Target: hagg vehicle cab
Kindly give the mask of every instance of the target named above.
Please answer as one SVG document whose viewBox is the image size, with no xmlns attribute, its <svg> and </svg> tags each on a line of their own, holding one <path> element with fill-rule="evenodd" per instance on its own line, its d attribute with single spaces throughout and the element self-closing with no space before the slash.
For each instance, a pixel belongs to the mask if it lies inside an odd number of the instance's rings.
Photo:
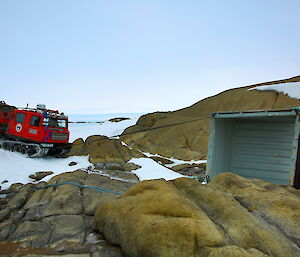
<svg viewBox="0 0 300 257">
<path fill-rule="evenodd" d="M 64 114 L 57 111 L 46 109 L 46 105 L 38 104 L 36 108 L 16 108 L 7 114 L 8 119 L 5 120 L 0 118 L 0 126 L 2 129 L 0 132 L 4 138 L 1 144 L 3 149 L 20 152 L 31 157 L 38 157 L 46 155 L 60 155 L 66 153 L 70 149 L 68 125 L 68 118 Z M 0 106 L 0 115 L 1 113 L 1 104 Z M 2 102 L 2 106 L 6 103 Z"/>
</svg>

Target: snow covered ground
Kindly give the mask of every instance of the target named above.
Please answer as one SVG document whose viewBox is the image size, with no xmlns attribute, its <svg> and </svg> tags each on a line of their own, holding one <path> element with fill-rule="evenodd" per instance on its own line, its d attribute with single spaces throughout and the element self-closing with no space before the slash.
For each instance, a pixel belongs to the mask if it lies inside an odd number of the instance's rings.
<svg viewBox="0 0 300 257">
<path fill-rule="evenodd" d="M 253 89 L 260 90 L 274 90 L 288 95 L 293 98 L 300 99 L 300 82 L 294 82 L 290 83 L 285 83 L 273 85 L 261 86 L 255 87 L 248 90 L 255 90 Z"/>
<path fill-rule="evenodd" d="M 132 171 L 132 172 L 136 174 L 141 181 L 144 180 L 149 180 L 163 178 L 167 180 L 170 180 L 175 179 L 181 177 L 185 177 L 185 176 L 171 170 L 159 164 L 153 160 L 149 158 L 135 158 L 130 161 L 131 162 L 132 162 L 141 166 L 142 166 L 142 168 Z"/>
<path fill-rule="evenodd" d="M 93 135 L 104 135 L 109 137 L 121 134 L 126 128 L 136 124 L 137 121 L 141 114 L 115 114 L 114 116 L 107 114 L 102 115 L 69 115 L 69 120 L 75 122 L 81 121 L 90 122 L 104 122 L 102 123 L 69 123 L 70 138 L 70 142 L 72 142 L 78 138 L 82 138 L 85 140 L 88 136 Z M 117 116 L 118 117 L 125 117 L 131 119 L 118 122 L 111 122 L 107 120 Z"/>
<path fill-rule="evenodd" d="M 41 171 L 51 171 L 55 174 L 50 175 L 46 177 L 40 181 L 48 181 L 52 177 L 56 175 L 64 172 L 73 171 L 77 169 L 86 168 L 91 166 L 87 156 L 74 156 L 67 158 L 56 158 L 52 157 L 38 158 L 28 158 L 24 155 L 15 152 L 11 152 L 4 150 L 0 149 L 0 184 L 3 189 L 8 188 L 11 184 L 16 183 L 28 183 L 32 181 L 28 176 L 36 172 Z M 76 162 L 78 165 L 72 166 L 67 165 L 71 162 Z M 8 183 L 1 184 L 1 183 L 7 179 Z"/>
<path fill-rule="evenodd" d="M 2 189 L 7 189 L 12 183 L 28 183 L 33 181 L 28 176 L 40 171 L 51 171 L 55 174 L 46 177 L 41 181 L 47 181 L 52 177 L 58 174 L 79 169 L 85 169 L 92 165 L 88 160 L 88 156 L 74 156 L 67 158 L 55 158 L 51 157 L 39 158 L 28 158 L 19 153 L 11 152 L 0 149 L 0 185 Z M 126 120 L 117 123 L 106 121 L 102 124 L 96 123 L 74 123 L 70 124 L 71 142 L 80 137 L 84 139 L 89 136 L 94 134 L 110 136 L 121 134 L 124 130 L 126 128 L 135 124 L 139 117 L 140 116 L 127 114 L 117 117 L 128 117 L 132 119 Z M 169 169 L 161 165 L 149 158 L 143 158 L 137 159 L 135 158 L 130 161 L 143 167 L 133 172 L 142 180 L 157 179 L 162 178 L 169 180 L 184 176 Z M 70 120 L 77 121 L 103 121 L 100 116 L 95 118 L 78 116 L 76 120 L 71 114 Z M 174 159 L 169 159 L 175 163 L 168 167 L 187 162 Z M 78 164 L 74 166 L 69 166 L 69 162 L 75 162 Z M 207 162 L 202 160 L 203 161 L 193 161 L 189 163 L 198 163 Z M 145 154 L 149 156 L 155 156 L 150 154 Z M 6 179 L 8 182 L 2 184 Z M 110 116 L 109 119 L 116 116 Z"/>
</svg>

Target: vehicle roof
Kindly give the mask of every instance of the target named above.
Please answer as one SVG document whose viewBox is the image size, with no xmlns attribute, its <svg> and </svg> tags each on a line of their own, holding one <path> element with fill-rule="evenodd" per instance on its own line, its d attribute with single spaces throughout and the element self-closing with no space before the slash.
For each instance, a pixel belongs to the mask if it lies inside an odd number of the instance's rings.
<svg viewBox="0 0 300 257">
<path fill-rule="evenodd" d="M 37 114 L 38 116 L 42 116 L 46 117 L 62 119 L 67 119 L 67 116 L 62 113 L 57 112 L 59 111 L 45 109 L 27 108 L 19 108 L 15 111 L 20 112 L 27 112 Z"/>
</svg>

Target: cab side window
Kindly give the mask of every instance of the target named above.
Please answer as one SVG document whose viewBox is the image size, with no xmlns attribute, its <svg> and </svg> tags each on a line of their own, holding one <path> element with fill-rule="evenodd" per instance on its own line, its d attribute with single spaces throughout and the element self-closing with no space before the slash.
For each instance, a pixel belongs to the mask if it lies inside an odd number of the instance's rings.
<svg viewBox="0 0 300 257">
<path fill-rule="evenodd" d="M 24 123 L 25 118 L 25 114 L 23 113 L 17 113 L 16 116 L 15 121 L 19 123 Z"/>
<path fill-rule="evenodd" d="M 39 126 L 40 122 L 40 117 L 36 116 L 32 116 L 30 121 L 30 125 L 33 126 Z"/>
</svg>

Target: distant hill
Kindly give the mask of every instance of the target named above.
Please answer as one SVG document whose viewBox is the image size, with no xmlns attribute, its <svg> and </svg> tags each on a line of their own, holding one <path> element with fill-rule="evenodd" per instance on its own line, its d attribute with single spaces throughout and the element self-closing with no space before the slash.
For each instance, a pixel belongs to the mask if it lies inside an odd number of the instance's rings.
<svg viewBox="0 0 300 257">
<path fill-rule="evenodd" d="M 276 91 L 247 90 L 257 86 L 270 85 L 284 83 L 296 82 L 300 81 L 300 76 L 296 76 L 291 78 L 261 83 L 244 87 L 227 90 L 214 96 L 206 98 L 188 107 L 172 112 L 159 112 L 147 114 L 142 116 L 135 125 L 125 130 L 123 134 L 181 122 L 202 118 L 204 119 L 190 123 L 143 132 L 121 137 L 127 144 L 133 148 L 167 157 L 173 157 L 186 160 L 194 160 L 202 158 L 206 158 L 208 140 L 210 125 L 210 116 L 212 112 L 225 111 L 231 111 L 258 110 L 265 109 L 269 110 L 274 109 L 282 109 L 300 106 L 300 100 L 289 97 Z"/>
</svg>

